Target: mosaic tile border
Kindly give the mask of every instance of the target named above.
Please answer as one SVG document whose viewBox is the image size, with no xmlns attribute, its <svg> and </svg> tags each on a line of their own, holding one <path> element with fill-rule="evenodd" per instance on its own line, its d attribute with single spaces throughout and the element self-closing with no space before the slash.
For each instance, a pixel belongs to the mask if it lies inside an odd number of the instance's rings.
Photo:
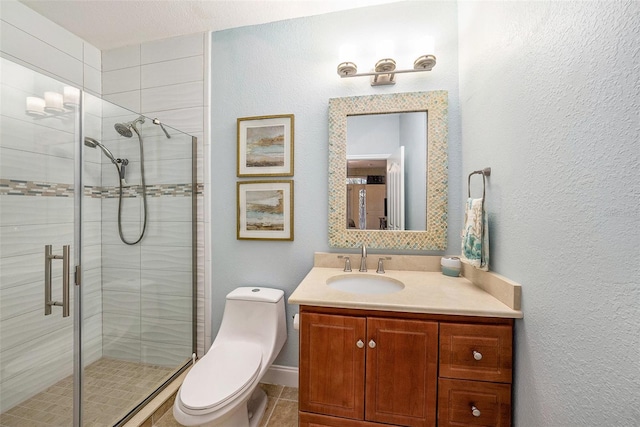
<svg viewBox="0 0 640 427">
<path fill-rule="evenodd" d="M 5 179 L 0 179 L 0 195 L 47 197 L 73 197 L 73 184 L 48 183 L 32 181 Z M 191 197 L 193 190 L 192 184 L 163 184 L 159 185 L 146 185 L 146 194 L 150 197 Z M 119 187 L 84 186 L 84 193 L 85 197 L 96 198 L 115 198 L 119 197 Z M 133 185 L 123 188 L 123 197 L 128 198 L 132 198 L 141 196 L 141 185 Z M 196 195 L 203 195 L 204 185 L 199 182 L 196 186 Z"/>
<path fill-rule="evenodd" d="M 448 91 L 431 91 L 419 92 L 334 98 L 329 99 L 329 244 L 333 247 L 353 248 L 365 244 L 372 248 L 423 250 L 445 250 L 447 243 L 448 157 Z M 427 218 L 426 231 L 403 231 L 355 230 L 346 228 L 346 148 L 347 116 L 388 112 L 411 112 L 428 111 L 427 137 L 428 141 L 427 156 L 429 160 L 427 167 L 427 181 L 429 190 L 427 194 Z"/>
</svg>

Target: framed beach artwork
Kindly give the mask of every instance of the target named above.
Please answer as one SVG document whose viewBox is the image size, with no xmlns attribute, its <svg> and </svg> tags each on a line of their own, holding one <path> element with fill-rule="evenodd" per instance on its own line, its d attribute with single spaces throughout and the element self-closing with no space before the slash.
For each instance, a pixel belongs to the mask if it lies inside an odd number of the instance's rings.
<svg viewBox="0 0 640 427">
<path fill-rule="evenodd" d="M 237 239 L 242 240 L 287 240 L 292 241 L 294 237 L 293 230 L 293 180 L 275 180 L 271 181 L 245 181 L 237 182 Z"/>
<path fill-rule="evenodd" d="M 237 160 L 237 177 L 260 176 L 294 176 L 294 115 L 281 115 L 237 118 Z"/>
</svg>

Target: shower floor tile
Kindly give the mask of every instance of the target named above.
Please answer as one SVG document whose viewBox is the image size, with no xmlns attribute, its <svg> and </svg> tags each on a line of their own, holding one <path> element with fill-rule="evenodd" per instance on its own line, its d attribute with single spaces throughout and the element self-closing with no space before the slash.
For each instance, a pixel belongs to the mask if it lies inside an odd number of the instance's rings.
<svg viewBox="0 0 640 427">
<path fill-rule="evenodd" d="M 174 373 L 174 369 L 106 358 L 102 358 L 84 369 L 83 426 L 103 427 L 113 425 L 164 381 Z M 69 376 L 38 394 L 0 415 L 0 427 L 34 427 L 47 426 L 63 427 L 72 426 L 72 410 L 73 378 Z"/>
</svg>

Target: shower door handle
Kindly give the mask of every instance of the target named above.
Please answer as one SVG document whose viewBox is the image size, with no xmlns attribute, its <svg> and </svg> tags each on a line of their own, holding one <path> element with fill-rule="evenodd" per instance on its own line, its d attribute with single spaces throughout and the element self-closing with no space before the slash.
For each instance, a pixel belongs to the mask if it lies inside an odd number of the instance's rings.
<svg viewBox="0 0 640 427">
<path fill-rule="evenodd" d="M 52 314 L 52 306 L 61 306 L 63 310 L 63 317 L 68 317 L 70 312 L 69 305 L 69 276 L 70 254 L 70 245 L 63 245 L 63 255 L 52 255 L 52 245 L 45 245 L 45 279 L 44 283 L 45 315 L 49 315 Z M 54 301 L 52 299 L 52 260 L 60 258 L 63 262 L 62 284 L 63 282 L 63 295 L 62 302 Z"/>
</svg>

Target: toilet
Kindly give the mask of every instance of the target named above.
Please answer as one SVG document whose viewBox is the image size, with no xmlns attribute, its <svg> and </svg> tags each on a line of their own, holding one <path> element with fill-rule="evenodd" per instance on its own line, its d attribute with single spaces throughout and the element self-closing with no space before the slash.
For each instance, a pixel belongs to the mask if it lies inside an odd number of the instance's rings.
<svg viewBox="0 0 640 427">
<path fill-rule="evenodd" d="M 260 287 L 239 287 L 227 295 L 223 317 L 220 329 L 210 349 L 191 369 L 186 376 L 176 396 L 173 408 L 174 418 L 181 424 L 187 426 L 254 427 L 258 425 L 267 405 L 267 395 L 258 385 L 263 376 L 281 350 L 286 340 L 286 323 L 284 303 L 284 294 L 282 290 Z"/>
</svg>

